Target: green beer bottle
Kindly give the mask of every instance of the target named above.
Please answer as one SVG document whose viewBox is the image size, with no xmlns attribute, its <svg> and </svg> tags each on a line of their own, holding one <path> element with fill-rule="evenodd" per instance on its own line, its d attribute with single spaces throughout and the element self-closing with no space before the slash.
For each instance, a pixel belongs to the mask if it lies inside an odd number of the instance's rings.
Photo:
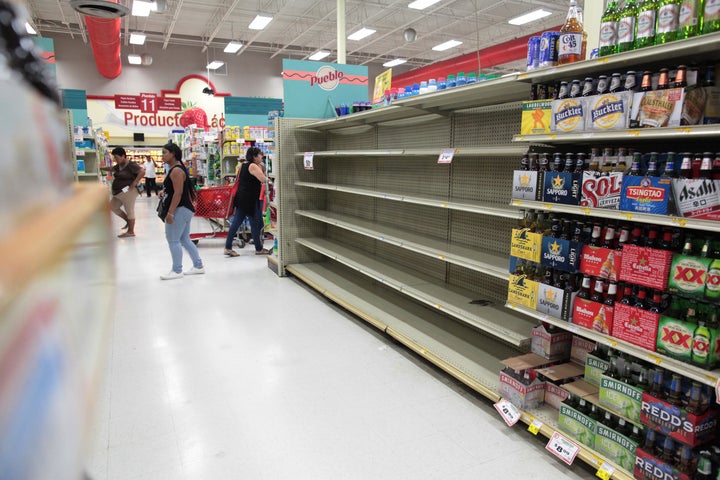
<svg viewBox="0 0 720 480">
<path fill-rule="evenodd" d="M 708 269 L 706 280 L 705 293 L 705 297 L 711 302 L 716 303 L 720 301 L 720 259 L 716 259 L 713 260 Z"/>
<path fill-rule="evenodd" d="M 636 0 L 626 0 L 625 6 L 619 11 L 618 34 L 617 53 L 618 53 L 634 50 L 635 33 L 637 14 L 638 9 Z"/>
<path fill-rule="evenodd" d="M 705 0 L 705 3 L 703 11 L 703 22 L 702 33 L 705 34 L 720 30 L 720 0 Z"/>
<path fill-rule="evenodd" d="M 700 320 L 693 336 L 692 357 L 693 363 L 704 366 L 708 363 L 711 337 L 709 329 L 705 325 L 705 320 Z"/>
<path fill-rule="evenodd" d="M 661 0 L 657 15 L 655 43 L 657 45 L 667 43 L 676 40 L 678 28 L 678 20 L 680 7 L 679 0 Z"/>
<path fill-rule="evenodd" d="M 693 37 L 699 34 L 702 30 L 702 18 L 703 0 L 682 0 L 680 8 L 678 23 L 678 30 L 677 39 L 685 39 Z"/>
<path fill-rule="evenodd" d="M 654 45 L 656 33 L 656 26 L 658 6 L 657 2 L 653 0 L 641 0 L 638 10 L 636 25 L 635 42 L 635 49 L 643 48 L 649 46 Z"/>
<path fill-rule="evenodd" d="M 616 53 L 618 38 L 618 23 L 619 17 L 617 0 L 608 0 L 606 9 L 602 16 L 600 29 L 599 48 L 598 56 L 602 57 Z"/>
</svg>

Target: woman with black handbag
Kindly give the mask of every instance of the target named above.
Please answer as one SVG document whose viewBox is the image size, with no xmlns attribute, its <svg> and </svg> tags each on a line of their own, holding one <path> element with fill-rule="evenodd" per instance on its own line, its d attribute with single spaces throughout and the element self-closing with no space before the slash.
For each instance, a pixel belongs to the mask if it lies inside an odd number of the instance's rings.
<svg viewBox="0 0 720 480">
<path fill-rule="evenodd" d="M 166 207 L 165 232 L 171 255 L 173 264 L 170 272 L 159 277 L 163 280 L 179 279 L 186 275 L 204 274 L 205 270 L 197 248 L 190 238 L 190 224 L 195 211 L 193 203 L 195 196 L 195 192 L 190 182 L 187 170 L 182 162 L 182 150 L 175 144 L 169 143 L 162 148 L 163 160 L 169 165 L 169 172 L 163 183 L 164 194 L 163 203 Z M 193 263 L 193 267 L 183 273 L 182 264 L 183 253 L 182 248 L 188 251 Z M 162 217 L 160 210 L 158 214 Z"/>
</svg>

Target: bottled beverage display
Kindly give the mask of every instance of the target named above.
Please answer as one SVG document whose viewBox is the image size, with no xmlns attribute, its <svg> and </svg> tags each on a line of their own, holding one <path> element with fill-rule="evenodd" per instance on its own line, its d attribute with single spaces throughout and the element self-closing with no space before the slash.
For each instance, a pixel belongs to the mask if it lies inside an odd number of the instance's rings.
<svg viewBox="0 0 720 480">
<path fill-rule="evenodd" d="M 720 0 L 705 0 L 703 12 L 702 29 L 703 34 L 711 33 L 720 30 Z"/>
<path fill-rule="evenodd" d="M 586 46 L 583 40 L 583 35 L 584 31 L 576 0 L 570 0 L 570 4 L 565 24 L 561 27 L 558 42 L 558 62 L 560 65 L 572 63 L 579 61 L 584 60 Z"/>
<path fill-rule="evenodd" d="M 635 38 L 638 9 L 637 0 L 626 0 L 625 4 L 618 14 L 619 18 L 618 29 L 618 39 L 616 51 L 618 53 L 634 50 L 635 46 Z"/>
<path fill-rule="evenodd" d="M 657 12 L 657 23 L 655 44 L 664 44 L 675 40 L 676 38 L 679 26 L 679 11 L 680 9 L 679 0 L 660 0 Z"/>
<path fill-rule="evenodd" d="M 607 2 L 607 7 L 601 18 L 599 45 L 599 50 L 598 55 L 602 57 L 613 54 L 617 52 L 619 15 L 617 0 L 611 0 Z"/>
<path fill-rule="evenodd" d="M 702 29 L 702 4 L 703 4 L 702 0 L 682 0 L 680 3 L 680 8 L 678 16 L 678 28 L 677 39 L 685 39 L 693 37 L 701 33 Z"/>
<path fill-rule="evenodd" d="M 657 0 L 640 0 L 638 8 L 636 27 L 636 35 L 634 48 L 637 49 L 653 45 L 655 44 L 656 28 L 658 5 Z"/>
</svg>

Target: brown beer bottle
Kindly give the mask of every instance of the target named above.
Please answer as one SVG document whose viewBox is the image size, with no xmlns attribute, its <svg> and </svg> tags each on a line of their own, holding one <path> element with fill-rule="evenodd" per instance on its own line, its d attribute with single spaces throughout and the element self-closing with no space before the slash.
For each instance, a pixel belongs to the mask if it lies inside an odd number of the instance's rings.
<svg viewBox="0 0 720 480">
<path fill-rule="evenodd" d="M 644 92 L 651 91 L 652 89 L 652 72 L 648 71 L 644 71 L 643 74 L 641 85 L 641 91 Z"/>
<path fill-rule="evenodd" d="M 675 79 L 673 84 L 673 88 L 683 88 L 687 87 L 687 68 L 684 64 L 677 67 Z"/>
<path fill-rule="evenodd" d="M 583 35 L 584 31 L 579 11 L 576 0 L 570 0 L 570 4 L 568 13 L 565 24 L 561 27 L 558 42 L 558 62 L 560 65 L 572 63 L 584 60 L 582 53 L 585 49 L 583 47 Z"/>
<path fill-rule="evenodd" d="M 663 68 L 660 70 L 660 74 L 657 87 L 657 90 L 661 90 L 668 89 L 669 87 L 669 72 L 667 68 Z"/>
</svg>

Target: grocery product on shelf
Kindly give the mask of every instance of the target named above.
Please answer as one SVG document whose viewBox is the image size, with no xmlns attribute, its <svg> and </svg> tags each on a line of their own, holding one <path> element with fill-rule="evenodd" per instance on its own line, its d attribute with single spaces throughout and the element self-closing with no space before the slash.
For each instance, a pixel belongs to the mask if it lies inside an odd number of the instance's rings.
<svg viewBox="0 0 720 480">
<path fill-rule="evenodd" d="M 565 24 L 561 27 L 558 42 L 558 64 L 561 65 L 580 61 L 586 59 L 586 43 L 584 37 L 584 30 L 582 20 L 576 0 L 570 0 L 570 4 Z"/>
</svg>

